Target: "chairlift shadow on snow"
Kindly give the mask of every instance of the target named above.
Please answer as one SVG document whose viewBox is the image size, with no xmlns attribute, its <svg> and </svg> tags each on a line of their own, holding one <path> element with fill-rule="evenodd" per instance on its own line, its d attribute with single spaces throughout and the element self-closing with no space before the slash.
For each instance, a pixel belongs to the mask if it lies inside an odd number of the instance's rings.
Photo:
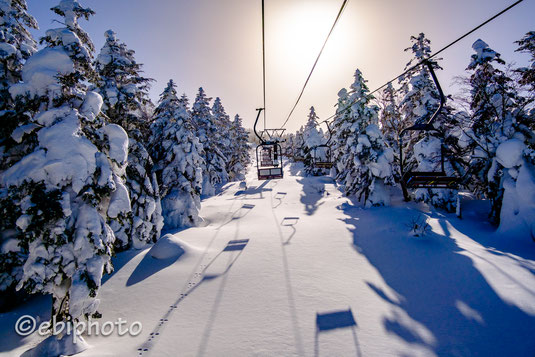
<svg viewBox="0 0 535 357">
<path fill-rule="evenodd" d="M 356 351 L 356 356 L 360 357 L 362 354 L 357 336 L 356 329 L 358 327 L 351 308 L 346 309 L 348 310 L 342 310 L 323 313 L 316 313 L 316 323 L 314 347 L 314 356 L 319 357 L 319 343 L 320 333 L 333 331 L 339 329 L 351 329 Z"/>
<path fill-rule="evenodd" d="M 266 192 L 270 192 L 274 189 L 266 186 L 272 181 L 270 180 L 265 180 L 258 186 L 253 186 L 248 188 L 244 190 L 239 190 L 234 194 L 235 198 L 232 199 L 248 199 L 246 200 L 255 199 L 264 199 L 263 193 Z M 254 196 L 255 195 L 260 195 L 257 197 L 248 197 L 250 196 Z"/>
<path fill-rule="evenodd" d="M 205 327 L 198 350 L 197 356 L 204 356 L 206 351 L 216 317 L 222 300 L 228 277 L 228 272 L 239 257 L 250 240 L 248 239 L 247 239 L 229 241 L 227 245 L 203 270 L 203 278 L 200 283 L 222 277 L 222 279 L 211 309 L 209 317 L 206 323 Z M 209 273 L 213 265 L 223 254 L 228 254 L 227 263 Z"/>
<path fill-rule="evenodd" d="M 277 192 L 273 198 L 278 201 L 278 203 L 272 207 L 274 209 L 279 207 L 282 203 L 284 198 L 286 197 L 287 193 L 285 192 Z"/>
<path fill-rule="evenodd" d="M 372 284 L 367 284 L 379 297 L 393 307 L 394 315 L 382 317 L 385 330 L 398 336 L 409 344 L 417 344 L 437 355 L 531 355 L 535 349 L 533 331 L 525 326 L 535 326 L 535 315 L 524 310 L 499 296 L 475 263 L 477 257 L 460 247 L 450 233 L 446 221 L 449 216 L 437 216 L 444 235 L 432 231 L 425 237 L 416 239 L 407 235 L 400 234 L 399 224 L 407 219 L 407 207 L 378 208 L 389 212 L 379 216 L 376 209 L 363 210 L 345 204 L 343 209 L 348 218 L 344 220 L 353 236 L 354 249 L 365 257 L 376 269 L 393 294 L 401 297 L 397 302 L 382 289 Z M 503 276 L 520 291 L 522 287 L 509 278 Z M 521 291 L 525 296 L 531 296 L 530 291 Z M 409 324 L 405 314 L 415 322 Z M 450 214 L 452 223 L 456 218 Z"/>
<path fill-rule="evenodd" d="M 289 236 L 284 242 L 283 240 L 283 245 L 288 245 L 296 233 L 296 229 L 295 226 L 298 222 L 299 221 L 299 217 L 285 217 L 281 222 L 281 226 L 287 227 L 291 227 L 292 231 L 292 232 Z"/>
<path fill-rule="evenodd" d="M 162 317 L 159 322 L 149 335 L 149 339 L 142 344 L 138 349 L 140 353 L 149 351 L 156 344 L 155 339 L 162 334 L 165 327 L 172 313 L 177 309 L 179 304 L 187 297 L 193 293 L 204 282 L 211 281 L 221 277 L 223 278 L 216 297 L 200 345 L 198 356 L 203 355 L 210 336 L 210 332 L 214 322 L 227 280 L 228 273 L 234 264 L 242 254 L 250 239 L 243 239 L 241 240 L 230 240 L 225 247 L 199 272 L 193 275 L 191 280 L 187 282 L 176 301 L 171 305 L 169 309 Z M 220 263 L 220 258 L 228 254 L 227 262 Z"/>
</svg>

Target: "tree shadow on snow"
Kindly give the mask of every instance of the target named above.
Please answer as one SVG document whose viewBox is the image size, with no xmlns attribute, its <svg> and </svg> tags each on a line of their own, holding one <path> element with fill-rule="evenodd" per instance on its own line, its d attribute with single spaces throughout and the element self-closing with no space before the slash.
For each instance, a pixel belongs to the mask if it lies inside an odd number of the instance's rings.
<svg viewBox="0 0 535 357">
<path fill-rule="evenodd" d="M 119 272 L 124 266 L 138 255 L 153 246 L 151 244 L 145 248 L 137 250 L 138 249 L 132 249 L 122 252 L 116 254 L 116 256 L 112 257 L 113 272 L 110 274 L 104 274 L 102 277 L 102 285 L 106 283 L 109 279 Z"/>
<path fill-rule="evenodd" d="M 314 214 L 316 211 L 323 203 L 318 202 L 323 198 L 325 191 L 325 178 L 321 177 L 304 177 L 296 181 L 303 186 L 303 191 L 300 198 L 301 203 L 305 205 L 306 214 L 310 216 Z"/>
<path fill-rule="evenodd" d="M 125 286 L 131 286 L 136 284 L 140 282 L 171 265 L 179 259 L 183 255 L 183 251 L 181 254 L 165 259 L 154 259 L 147 251 L 147 253 L 137 266 L 128 279 Z"/>
<path fill-rule="evenodd" d="M 353 235 L 353 244 L 356 251 L 365 256 L 381 275 L 388 287 L 394 291 L 398 298 L 390 298 L 390 294 L 372 283 L 367 284 L 382 300 L 396 307 L 390 315 L 383 318 L 384 328 L 411 344 L 419 344 L 433 351 L 438 355 L 494 355 L 527 356 L 535 353 L 535 340 L 533 332 L 535 317 L 508 303 L 499 296 L 476 267 L 468 252 L 459 247 L 450 234 L 445 219 L 440 222 L 444 235 L 431 232 L 423 238 L 412 237 L 399 231 L 400 223 L 407 222 L 413 212 L 406 207 L 373 208 L 365 211 L 345 203 L 341 208 L 348 217 L 344 220 Z M 377 210 L 384 210 L 384 214 L 377 214 Z M 400 312 L 398 308 L 404 311 L 410 319 Z"/>
</svg>

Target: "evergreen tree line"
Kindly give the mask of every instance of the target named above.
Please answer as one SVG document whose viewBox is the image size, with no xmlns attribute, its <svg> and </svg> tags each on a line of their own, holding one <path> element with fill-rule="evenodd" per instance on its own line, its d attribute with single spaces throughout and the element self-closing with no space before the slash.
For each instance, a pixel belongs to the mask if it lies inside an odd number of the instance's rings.
<svg viewBox="0 0 535 357">
<path fill-rule="evenodd" d="M 201 87 L 192 106 L 186 95 L 178 97 L 174 80 L 169 81 L 156 106 L 151 102 L 148 93 L 153 80 L 143 76 L 142 65 L 135 60 L 135 52 L 119 40 L 111 29 L 105 33 L 105 43 L 97 56 L 90 36 L 77 24 L 80 18 L 88 19 L 95 13 L 75 0 L 62 0 L 51 10 L 60 17 L 63 27 L 49 29 L 40 40 L 40 51 L 29 30 L 38 28 L 36 20 L 28 13 L 26 0 L 7 0 L 0 2 L 0 150 L 0 222 L 1 241 L 0 262 L 0 290 L 23 289 L 30 293 L 52 294 L 54 315 L 57 321 L 98 315 L 98 291 L 103 273 L 112 271 L 111 256 L 118 250 L 141 247 L 158 239 L 162 230 L 192 226 L 198 223 L 201 196 L 211 196 L 228 181 L 242 179 L 249 160 L 248 135 L 238 114 L 232 121 L 218 97 L 212 102 Z"/>
<path fill-rule="evenodd" d="M 405 165 L 415 171 L 440 171 L 441 146 L 444 150 L 446 175 L 460 178 L 462 186 L 479 198 L 489 199 L 491 205 L 489 220 L 496 225 L 505 224 L 505 219 L 527 227 L 535 238 L 534 212 L 535 170 L 535 32 L 531 31 L 516 42 L 518 51 L 530 55 L 530 66 L 515 68 L 506 62 L 482 40 L 477 40 L 472 46 L 474 53 L 467 60 L 467 75 L 459 79 L 464 93 L 454 99 L 448 96 L 445 106 L 433 124 L 437 132 L 409 131 L 403 138 L 403 157 Z M 350 88 L 339 90 L 335 117 L 330 125 L 332 129 L 332 158 L 334 165 L 331 173 L 341 185 L 346 195 L 355 196 L 367 206 L 385 205 L 389 203 L 388 187 L 400 182 L 399 136 L 402 130 L 415 124 L 427 122 L 439 106 L 440 96 L 426 65 L 412 69 L 399 79 L 396 86 L 390 84 L 376 97 L 372 96 L 361 71 L 357 70 Z M 318 119 L 312 107 L 307 124 L 288 138 L 289 151 L 304 160 L 306 171 L 310 174 L 326 174 L 312 166 L 311 151 L 319 142 L 326 142 L 326 137 L 317 126 Z M 419 188 L 411 192 L 413 198 L 449 211 L 455 210 L 457 202 L 457 191 L 452 189 Z M 412 58 L 406 66 L 406 70 L 432 55 L 430 41 L 422 33 L 411 38 L 411 46 L 404 51 L 412 53 Z M 436 72 L 442 69 L 436 61 L 431 64 Z"/>
</svg>

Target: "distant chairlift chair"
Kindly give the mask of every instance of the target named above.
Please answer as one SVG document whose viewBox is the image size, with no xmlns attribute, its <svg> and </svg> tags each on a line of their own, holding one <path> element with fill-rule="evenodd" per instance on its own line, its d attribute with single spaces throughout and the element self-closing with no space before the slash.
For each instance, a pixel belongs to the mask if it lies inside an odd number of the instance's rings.
<svg viewBox="0 0 535 357">
<path fill-rule="evenodd" d="M 283 178 L 282 157 L 282 149 L 280 144 L 282 135 L 285 129 L 265 129 L 260 136 L 255 129 L 261 112 L 264 108 L 260 108 L 255 122 L 254 129 L 255 135 L 259 138 L 260 143 L 256 148 L 256 155 L 258 178 L 259 180 L 278 179 Z M 267 135 L 267 140 L 263 137 Z"/>
<path fill-rule="evenodd" d="M 440 95 L 440 104 L 438 108 L 433 114 L 427 123 L 416 124 L 401 131 L 399 139 L 401 182 L 404 197 L 407 202 L 409 199 L 408 189 L 421 188 L 456 189 L 459 184 L 459 177 L 448 176 L 445 171 L 445 150 L 443 142 L 441 143 L 440 166 L 440 171 L 415 171 L 406 168 L 403 158 L 403 135 L 410 131 L 424 131 L 429 132 L 434 131 L 440 133 L 432 124 L 435 119 L 440 113 L 445 102 L 445 97 L 432 66 L 431 61 L 427 60 L 425 63 L 427 66 Z"/>
<path fill-rule="evenodd" d="M 319 145 L 312 148 L 312 167 L 320 169 L 331 169 L 333 165 L 330 143 L 332 136 L 332 132 L 328 122 L 325 122 L 327 126 L 329 134 L 329 138 L 325 144 Z"/>
</svg>

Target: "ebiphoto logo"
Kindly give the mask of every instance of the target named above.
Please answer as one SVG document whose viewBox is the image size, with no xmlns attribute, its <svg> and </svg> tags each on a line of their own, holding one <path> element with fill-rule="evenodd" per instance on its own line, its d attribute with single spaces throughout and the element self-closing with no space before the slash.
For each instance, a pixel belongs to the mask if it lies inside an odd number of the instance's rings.
<svg viewBox="0 0 535 357">
<path fill-rule="evenodd" d="M 18 335 L 23 336 L 27 336 L 37 331 L 39 335 L 44 336 L 51 334 L 56 336 L 63 335 L 71 335 L 75 344 L 78 340 L 78 337 L 84 334 L 88 336 L 109 336 L 115 332 L 120 336 L 128 334 L 131 336 L 138 336 L 142 331 L 142 324 L 138 320 L 128 325 L 128 321 L 119 318 L 115 321 L 107 321 L 103 322 L 90 320 L 86 321 L 56 321 L 55 317 L 50 321 L 44 321 L 38 325 L 36 320 L 33 316 L 27 315 L 23 315 L 15 322 L 15 330 Z"/>
</svg>

